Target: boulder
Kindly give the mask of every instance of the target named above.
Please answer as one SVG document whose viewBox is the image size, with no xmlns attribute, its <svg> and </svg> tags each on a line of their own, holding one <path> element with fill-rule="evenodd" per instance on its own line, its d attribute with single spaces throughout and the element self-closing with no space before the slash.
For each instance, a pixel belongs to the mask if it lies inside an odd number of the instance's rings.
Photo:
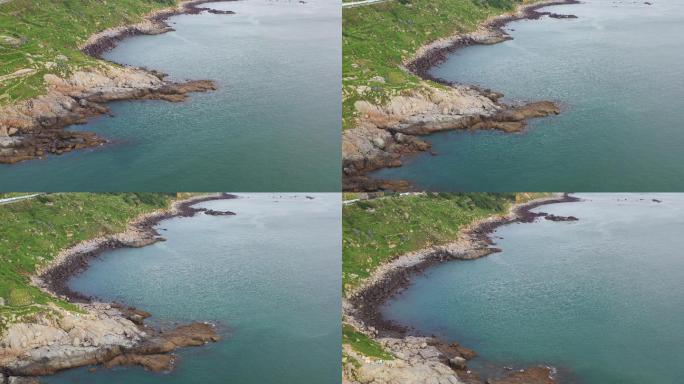
<svg viewBox="0 0 684 384">
<path fill-rule="evenodd" d="M 449 360 L 449 366 L 457 370 L 466 370 L 467 368 L 467 362 L 465 358 L 458 356 L 450 359 Z"/>
<path fill-rule="evenodd" d="M 140 355 L 136 354 L 126 354 L 115 357 L 103 365 L 107 368 L 112 368 L 116 366 L 133 365 L 139 365 L 151 371 L 156 372 L 170 371 L 173 367 L 175 360 L 175 356 L 166 354 Z"/>
</svg>

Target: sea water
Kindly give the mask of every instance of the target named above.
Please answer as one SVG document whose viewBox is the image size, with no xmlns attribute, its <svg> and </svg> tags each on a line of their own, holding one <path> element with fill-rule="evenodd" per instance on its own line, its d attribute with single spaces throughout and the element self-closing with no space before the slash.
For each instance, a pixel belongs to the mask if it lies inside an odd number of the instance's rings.
<svg viewBox="0 0 684 384">
<path fill-rule="evenodd" d="M 154 326 L 165 327 L 197 321 L 206 321 L 216 324 L 222 338 L 219 342 L 180 350 L 178 364 L 171 373 L 150 373 L 139 367 L 102 368 L 93 373 L 86 368 L 70 370 L 43 380 L 48 383 L 265 383 L 304 384 L 335 383 L 340 381 L 341 341 L 340 305 L 341 263 L 339 258 L 341 243 L 339 194 L 313 194 L 309 200 L 302 194 L 247 194 L 238 199 L 200 203 L 199 207 L 236 212 L 237 216 L 211 216 L 200 213 L 191 218 L 174 218 L 160 222 L 156 228 L 167 241 L 136 249 L 120 249 L 105 253 L 93 261 L 89 269 L 69 282 L 72 289 L 105 301 L 117 301 L 151 312 L 152 316 L 146 322 Z"/>
<path fill-rule="evenodd" d="M 414 278 L 413 283 L 405 292 L 388 301 L 382 310 L 387 318 L 474 349 L 479 355 L 468 367 L 489 371 L 491 366 L 520 368 L 542 364 L 556 367 L 564 383 L 606 384 L 670 384 L 680 382 L 684 374 L 681 357 L 684 352 L 684 236 L 684 195 L 593 194 L 580 195 L 582 202 L 547 205 L 534 210 L 580 218 L 575 222 L 555 222 L 539 219 L 533 224 L 514 224 L 501 227 L 491 237 L 503 251 L 477 260 L 448 262 L 428 269 L 425 274 Z"/>
</svg>

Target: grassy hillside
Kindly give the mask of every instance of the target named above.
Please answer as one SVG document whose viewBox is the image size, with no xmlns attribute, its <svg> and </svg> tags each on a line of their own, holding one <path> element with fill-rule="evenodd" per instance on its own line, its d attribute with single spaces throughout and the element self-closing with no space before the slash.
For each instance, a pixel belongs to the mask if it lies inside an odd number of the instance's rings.
<svg viewBox="0 0 684 384">
<path fill-rule="evenodd" d="M 429 193 L 420 195 L 404 196 L 395 195 L 371 200 L 360 201 L 343 207 L 343 282 L 345 291 L 354 286 L 367 277 L 380 265 L 400 255 L 434 245 L 443 244 L 457 239 L 460 228 L 478 219 L 506 212 L 511 204 L 537 198 L 546 194 L 533 194 L 445 193 Z"/>
<path fill-rule="evenodd" d="M 389 193 L 381 197 L 369 200 L 362 200 L 343 207 L 343 291 L 347 291 L 360 283 L 380 265 L 387 262 L 400 255 L 434 245 L 443 244 L 457 239 L 460 229 L 478 219 L 507 212 L 511 205 L 551 195 L 550 193 L 511 193 L 503 194 L 481 193 L 433 193 L 402 196 L 395 193 Z M 392 360 L 394 357 L 375 341 L 347 324 L 343 324 L 343 342 L 363 356 L 371 359 Z M 358 367 L 359 362 L 350 356 L 344 354 L 343 363 Z M 349 194 L 344 198 L 351 199 L 359 198 L 359 194 Z"/>
<path fill-rule="evenodd" d="M 498 15 L 511 10 L 519 3 L 535 2 L 532 0 L 392 0 L 383 3 L 343 9 L 343 128 L 353 128 L 354 104 L 357 100 L 366 100 L 375 104 L 384 104 L 390 97 L 419 86 L 420 79 L 400 68 L 404 60 L 412 57 L 419 47 L 437 39 L 449 36 L 458 32 L 473 31 L 479 23 L 491 16 Z"/>
<path fill-rule="evenodd" d="M 6 104 L 34 97 L 44 93 L 43 75 L 50 73 L 63 77 L 80 68 L 97 65 L 98 61 L 80 52 L 77 47 L 95 33 L 110 27 L 141 21 L 143 15 L 155 9 L 163 8 L 175 4 L 177 0 L 119 0 L 113 1 L 91 0 L 12 0 L 0 5 L 0 106 Z"/>
<path fill-rule="evenodd" d="M 348 344 L 357 352 L 365 356 L 385 360 L 393 360 L 394 356 L 383 349 L 383 347 L 363 333 L 357 331 L 352 327 L 344 323 L 343 328 L 343 336 L 342 340 L 343 344 Z"/>
<path fill-rule="evenodd" d="M 50 302 L 67 308 L 69 304 L 56 300 L 29 284 L 29 276 L 35 272 L 38 267 L 49 262 L 63 249 L 90 238 L 122 231 L 130 220 L 145 212 L 149 212 L 168 206 L 173 196 L 164 194 L 102 194 L 71 193 L 43 195 L 34 199 L 0 206 L 0 268 L 0 305 L 0 326 L 0 332 L 10 322 L 43 310 L 42 305 Z"/>
</svg>

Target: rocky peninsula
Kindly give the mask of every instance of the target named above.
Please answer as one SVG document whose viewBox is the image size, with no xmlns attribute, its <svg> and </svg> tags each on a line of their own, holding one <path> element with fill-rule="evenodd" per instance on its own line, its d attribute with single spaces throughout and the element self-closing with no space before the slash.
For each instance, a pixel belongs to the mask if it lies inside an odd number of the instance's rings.
<svg viewBox="0 0 684 384">
<path fill-rule="evenodd" d="M 540 198 L 526 203 L 513 205 L 507 214 L 492 216 L 475 222 L 460 231 L 458 240 L 442 246 L 435 246 L 403 255 L 381 265 L 359 285 L 346 293 L 343 303 L 343 322 L 374 341 L 395 357 L 390 360 L 371 358 L 363 355 L 348 345 L 344 345 L 344 354 L 354 360 L 344 362 L 344 383 L 422 383 L 429 382 L 449 384 L 513 384 L 517 383 L 536 384 L 552 384 L 557 382 L 554 376 L 554 368 L 541 365 L 522 369 L 512 370 L 502 377 L 483 380 L 478 373 L 468 369 L 467 362 L 476 356 L 476 352 L 455 342 L 448 342 L 384 319 L 379 310 L 380 306 L 391 297 L 410 285 L 413 276 L 436 264 L 454 260 L 472 260 L 500 251 L 494 247 L 489 235 L 498 227 L 513 223 L 528 223 L 547 215 L 530 211 L 535 208 L 548 204 L 579 201 L 568 194 L 558 194 L 551 197 Z M 563 217 L 555 216 L 561 222 Z M 570 217 L 564 219 L 571 220 L 577 219 Z"/>
<path fill-rule="evenodd" d="M 173 369 L 176 358 L 173 352 L 178 348 L 203 345 L 220 339 L 214 324 L 200 322 L 184 325 L 171 329 L 158 329 L 145 325 L 145 319 L 152 315 L 144 311 L 116 303 L 103 303 L 68 289 L 67 282 L 70 277 L 81 272 L 87 268 L 89 260 L 109 250 L 124 247 L 142 247 L 164 240 L 154 228 L 159 221 L 174 217 L 190 217 L 200 212 L 211 214 L 218 212 L 192 206 L 204 201 L 236 198 L 236 196 L 225 194 L 204 195 L 174 202 L 169 208 L 142 215 L 129 223 L 125 231 L 84 241 L 64 250 L 49 263 L 39 269 L 31 279 L 32 284 L 50 295 L 76 305 L 76 310 L 70 310 L 49 302 L 49 309 L 38 313 L 26 320 L 11 322 L 0 336 L 0 382 L 23 379 L 52 374 L 61 370 L 90 365 L 102 365 L 107 368 L 122 365 L 139 365 L 156 372 L 168 371 Z"/>
<path fill-rule="evenodd" d="M 95 65 L 77 69 L 64 78 L 50 72 L 44 75 L 45 92 L 40 96 L 0 107 L 0 163 L 10 164 L 43 157 L 49 154 L 61 154 L 75 150 L 102 145 L 108 141 L 90 132 L 79 132 L 64 130 L 68 126 L 86 123 L 91 117 L 111 113 L 105 104 L 112 101 L 153 99 L 180 102 L 185 100 L 189 93 L 215 90 L 216 86 L 211 80 L 201 80 L 179 83 L 166 80 L 166 75 L 155 71 L 132 67 L 126 67 L 102 60 L 97 60 Z M 218 11 L 198 6 L 211 0 L 182 1 L 174 7 L 150 13 L 139 23 L 107 29 L 92 36 L 78 48 L 83 53 L 98 59 L 102 53 L 115 47 L 118 42 L 126 37 L 141 34 L 151 35 L 164 33 L 173 30 L 165 21 L 171 16 L 181 14 L 196 14 L 206 11 L 230 15 L 231 11 Z M 44 63 L 48 69 L 68 64 L 69 57 L 61 55 L 56 58 L 62 61 Z M 15 76 L 33 75 L 37 71 L 30 69 Z"/>
<path fill-rule="evenodd" d="M 524 19 L 537 19 L 545 15 L 557 18 L 565 16 L 539 11 L 540 8 L 552 5 L 575 4 L 578 0 L 547 0 L 519 6 L 514 11 L 485 20 L 473 31 L 439 39 L 419 48 L 413 57 L 404 61 L 403 69 L 419 77 L 421 81 L 416 87 L 393 96 L 384 104 L 380 105 L 361 99 L 353 103 L 356 114 L 352 129 L 343 130 L 343 187 L 345 191 L 404 190 L 412 188 L 407 182 L 391 180 L 376 180 L 368 177 L 367 173 L 381 168 L 402 166 L 402 156 L 431 150 L 430 144 L 419 137 L 446 130 L 497 130 L 509 133 L 522 132 L 528 119 L 559 114 L 561 110 L 558 104 L 552 101 L 540 101 L 517 105 L 501 102 L 502 94 L 488 89 L 452 83 L 433 77 L 429 72 L 430 68 L 443 62 L 449 54 L 462 47 L 479 44 L 484 45 L 496 44 L 512 38 L 502 29 L 508 22 Z M 385 78 L 378 78 L 376 82 L 385 83 Z M 366 91 L 357 89 L 357 94 L 363 95 Z"/>
</svg>

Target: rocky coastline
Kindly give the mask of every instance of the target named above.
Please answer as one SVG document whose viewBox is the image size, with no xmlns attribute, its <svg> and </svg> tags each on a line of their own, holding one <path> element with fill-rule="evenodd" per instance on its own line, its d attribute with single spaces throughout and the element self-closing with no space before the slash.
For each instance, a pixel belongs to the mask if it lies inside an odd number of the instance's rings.
<svg viewBox="0 0 684 384">
<path fill-rule="evenodd" d="M 169 371 L 173 369 L 177 357 L 172 353 L 178 348 L 203 345 L 221 339 L 214 324 L 202 322 L 182 325 L 172 329 L 157 329 L 146 325 L 145 320 L 150 314 L 141 310 L 116 303 L 103 303 L 68 289 L 67 282 L 69 278 L 85 270 L 90 260 L 109 250 L 124 247 L 142 247 L 164 240 L 154 228 L 160 221 L 175 217 L 191 217 L 200 212 L 219 212 L 192 206 L 207 201 L 238 198 L 232 194 L 205 195 L 174 202 L 169 208 L 143 215 L 131 222 L 126 230 L 118 234 L 87 240 L 61 252 L 51 263 L 38 271 L 31 279 L 34 285 L 54 296 L 69 301 L 78 307 L 78 312 L 66 310 L 50 303 L 48 310 L 38 314 L 31 322 L 18 322 L 10 325 L 0 337 L 0 383 L 22 380 L 53 374 L 61 370 L 90 365 L 102 365 L 107 368 L 122 365 L 139 365 L 156 372 Z"/>
<path fill-rule="evenodd" d="M 199 14 L 203 12 L 207 12 L 215 14 L 235 14 L 231 11 L 216 10 L 211 8 L 199 6 L 207 3 L 218 2 L 237 1 L 235 0 L 187 0 L 182 2 L 176 7 L 159 10 L 148 14 L 142 22 L 135 24 L 111 28 L 100 32 L 92 36 L 79 48 L 84 53 L 94 57 L 101 58 L 102 54 L 114 48 L 122 40 L 128 37 L 139 35 L 154 35 L 166 33 L 174 30 L 166 21 L 173 16 L 184 14 Z"/>
<path fill-rule="evenodd" d="M 516 383 L 537 384 L 556 384 L 553 367 L 539 366 L 511 371 L 502 377 L 483 380 L 477 373 L 468 369 L 467 362 L 476 356 L 476 352 L 454 342 L 448 342 L 433 336 L 424 334 L 383 318 L 379 309 L 387 300 L 409 286 L 413 277 L 431 266 L 448 261 L 477 259 L 500 251 L 494 245 L 489 235 L 499 227 L 513 223 L 530 223 L 539 218 L 548 218 L 549 214 L 531 212 L 535 208 L 550 204 L 580 201 L 566 193 L 513 206 L 507 215 L 491 217 L 477 221 L 461 231 L 458 241 L 445 245 L 433 247 L 404 255 L 380 266 L 363 284 L 347 293 L 343 301 L 343 318 L 345 323 L 372 338 L 395 356 L 396 360 L 380 361 L 366 358 L 349 348 L 345 348 L 345 353 L 361 363 L 359 368 L 346 363 L 344 368 L 346 383 L 419 383 L 428 382 L 458 384 L 512 384 Z M 574 217 L 553 216 L 556 221 L 575 221 Z"/>
<path fill-rule="evenodd" d="M 93 117 L 111 113 L 106 106 L 107 102 L 125 100 L 163 100 L 171 102 L 183 102 L 190 93 L 217 90 L 216 85 L 211 80 L 199 80 L 180 83 L 167 81 L 165 74 L 141 68 L 124 67 L 103 60 L 91 68 L 76 71 L 67 78 L 61 78 L 53 74 L 44 75 L 47 90 L 44 95 L 0 108 L 0 164 L 12 164 L 28 160 L 42 158 L 49 154 L 58 155 L 76 150 L 104 145 L 108 140 L 89 132 L 77 132 L 64 130 L 69 126 L 86 123 Z M 84 53 L 99 59 L 102 54 L 116 46 L 118 42 L 127 37 L 142 34 L 160 34 L 173 30 L 164 20 L 176 14 L 196 14 L 206 11 L 230 15 L 232 11 L 218 11 L 198 6 L 204 3 L 215 2 L 208 0 L 182 1 L 177 7 L 152 12 L 140 23 L 107 29 L 92 36 L 79 48 Z"/>
<path fill-rule="evenodd" d="M 343 132 L 343 187 L 344 191 L 408 190 L 412 188 L 408 182 L 399 180 L 377 180 L 369 177 L 368 173 L 381 168 L 401 166 L 403 156 L 429 151 L 432 145 L 419 137 L 438 132 L 452 130 L 497 130 L 510 133 L 523 131 L 529 119 L 560 114 L 560 105 L 552 101 L 540 101 L 517 105 L 501 102 L 502 94 L 488 89 L 452 83 L 432 76 L 429 69 L 443 62 L 449 54 L 463 47 L 478 44 L 489 45 L 512 39 L 502 28 L 509 22 L 524 19 L 537 19 L 545 15 L 556 18 L 569 18 L 573 15 L 560 15 L 549 12 L 539 12 L 540 8 L 553 5 L 576 4 L 578 0 L 547 0 L 530 5 L 520 6 L 516 11 L 492 18 L 484 22 L 473 32 L 437 40 L 420 48 L 413 58 L 404 63 L 404 68 L 424 80 L 417 89 L 406 95 L 396 96 L 383 106 L 375 105 L 365 101 L 357 101 L 354 106 L 359 115 L 353 128 Z M 441 87 L 430 84 L 427 80 L 438 83 Z"/>
<path fill-rule="evenodd" d="M 576 15 L 564 15 L 540 11 L 541 8 L 557 5 L 579 4 L 580 0 L 546 0 L 520 7 L 516 11 L 489 19 L 479 26 L 476 31 L 465 34 L 458 34 L 445 39 L 438 40 L 420 48 L 413 59 L 406 63 L 406 67 L 412 72 L 423 78 L 447 85 L 454 84 L 441 78 L 434 77 L 430 73 L 430 69 L 446 61 L 450 54 L 464 47 L 475 45 L 491 45 L 513 39 L 505 32 L 504 27 L 511 22 L 521 20 L 537 20 L 544 16 L 561 19 L 566 18 L 576 18 Z"/>
</svg>

